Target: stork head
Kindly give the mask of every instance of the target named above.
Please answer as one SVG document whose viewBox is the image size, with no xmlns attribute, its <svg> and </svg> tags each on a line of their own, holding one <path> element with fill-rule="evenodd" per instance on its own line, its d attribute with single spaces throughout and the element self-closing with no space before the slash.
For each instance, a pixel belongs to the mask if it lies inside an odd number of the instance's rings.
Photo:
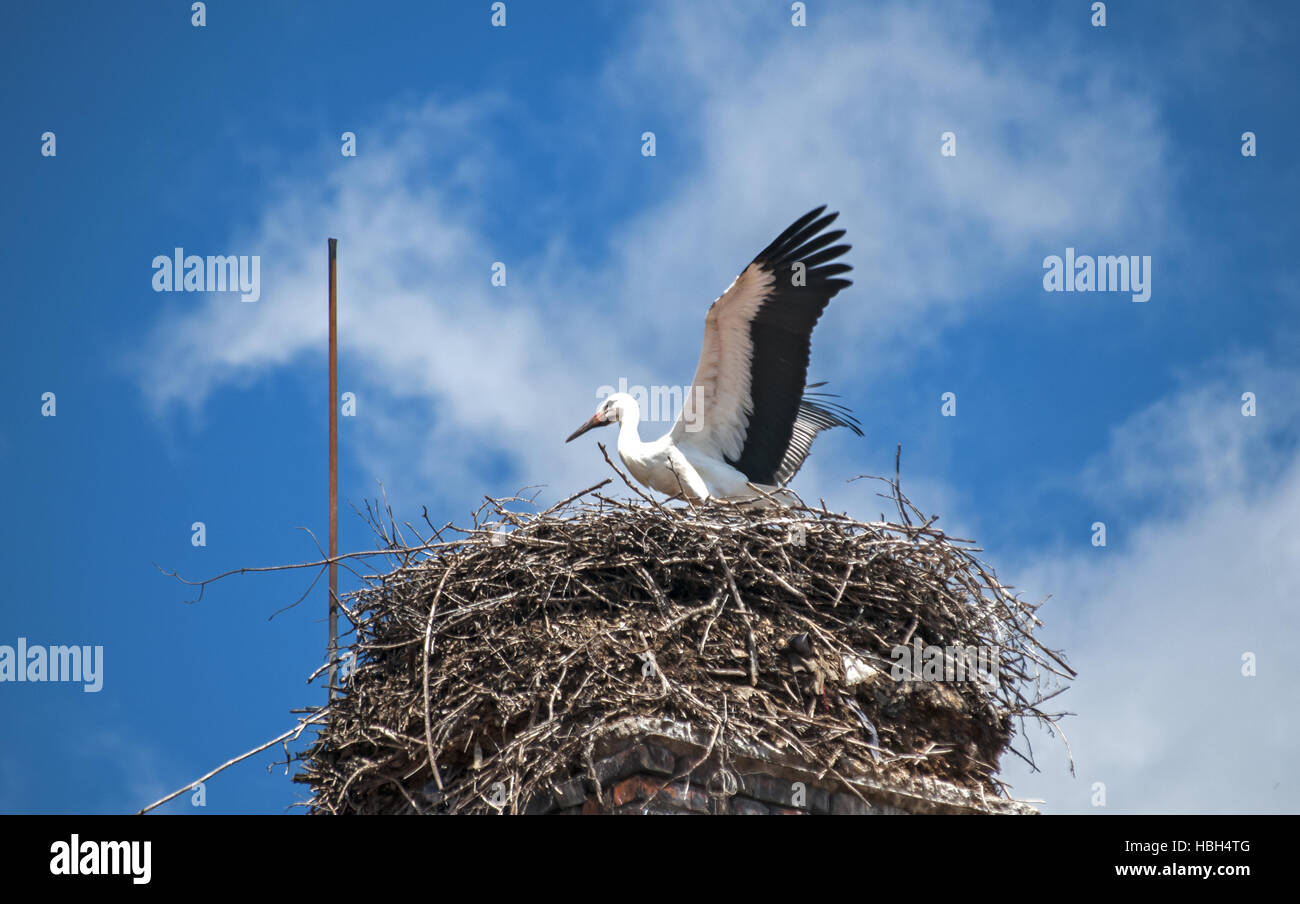
<svg viewBox="0 0 1300 904">
<path fill-rule="evenodd" d="M 630 412 L 640 412 L 635 399 L 630 394 L 617 392 L 608 396 L 600 405 L 593 416 L 566 439 L 566 443 L 575 439 L 591 429 L 622 421 Z"/>
</svg>

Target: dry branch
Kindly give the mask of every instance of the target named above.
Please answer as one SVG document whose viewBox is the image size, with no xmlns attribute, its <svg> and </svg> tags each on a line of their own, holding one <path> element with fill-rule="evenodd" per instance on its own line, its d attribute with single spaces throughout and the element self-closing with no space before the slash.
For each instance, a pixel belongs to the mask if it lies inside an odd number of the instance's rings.
<svg viewBox="0 0 1300 904">
<path fill-rule="evenodd" d="M 883 780 L 933 777 L 993 796 L 1006 795 L 995 776 L 999 759 L 1014 743 L 1013 721 L 1059 719 L 1039 707 L 1074 674 L 1060 656 L 1035 640 L 1036 610 L 1000 584 L 970 542 L 948 537 L 886 480 L 900 520 L 864 523 L 823 508 L 750 509 L 722 504 L 669 506 L 606 498 L 578 501 L 600 485 L 537 514 L 489 498 L 468 527 L 438 528 L 439 541 L 405 548 L 393 523 L 372 515 L 391 567 L 345 597 L 355 624 L 350 671 L 295 780 L 308 784 L 314 812 L 522 812 L 561 782 L 590 770 L 593 744 L 610 727 L 631 720 L 694 725 L 710 737 L 707 755 L 723 770 L 737 751 L 763 749 L 799 757 L 820 776 Z M 997 651 L 994 682 L 898 680 L 890 674 L 897 646 L 915 642 L 931 648 L 974 647 Z"/>
</svg>

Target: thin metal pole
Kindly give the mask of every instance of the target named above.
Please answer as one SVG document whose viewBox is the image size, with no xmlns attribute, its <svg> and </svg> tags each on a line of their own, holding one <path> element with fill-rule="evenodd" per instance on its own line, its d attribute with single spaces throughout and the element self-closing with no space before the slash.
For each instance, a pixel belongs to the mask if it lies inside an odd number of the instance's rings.
<svg viewBox="0 0 1300 904">
<path fill-rule="evenodd" d="M 329 617 L 329 644 L 328 699 L 332 703 L 337 693 L 338 611 L 337 557 L 338 553 L 337 485 L 338 410 L 337 357 L 337 297 L 336 274 L 337 239 L 329 238 L 329 428 Z"/>
</svg>

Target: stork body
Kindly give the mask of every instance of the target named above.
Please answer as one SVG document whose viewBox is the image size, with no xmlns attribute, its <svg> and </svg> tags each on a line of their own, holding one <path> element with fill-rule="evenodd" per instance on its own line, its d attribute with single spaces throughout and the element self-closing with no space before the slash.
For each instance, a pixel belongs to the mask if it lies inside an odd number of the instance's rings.
<svg viewBox="0 0 1300 904">
<path fill-rule="evenodd" d="M 674 442 L 671 432 L 650 442 L 643 442 L 639 435 L 640 410 L 636 399 L 629 394 L 615 393 L 606 399 L 619 423 L 617 451 L 631 474 L 643 485 L 670 495 L 682 494 L 697 501 L 710 497 L 733 498 L 756 495 L 748 486 L 749 480 L 742 472 L 691 444 Z"/>
<path fill-rule="evenodd" d="M 640 408 L 633 396 L 616 392 L 605 399 L 594 415 L 565 441 L 571 441 L 592 428 L 618 422 L 618 453 L 636 480 L 655 490 L 699 501 L 712 498 L 731 500 L 776 496 L 801 467 L 819 431 L 845 425 L 861 436 L 860 426 L 848 411 L 806 384 L 811 331 L 831 298 L 851 283 L 840 276 L 852 269 L 845 263 L 829 263 L 844 254 L 850 246 L 833 244 L 845 234 L 842 230 L 822 231 L 838 216 L 821 207 L 796 221 L 754 259 L 709 309 L 699 365 L 674 428 L 659 439 L 644 443 L 639 435 Z"/>
</svg>

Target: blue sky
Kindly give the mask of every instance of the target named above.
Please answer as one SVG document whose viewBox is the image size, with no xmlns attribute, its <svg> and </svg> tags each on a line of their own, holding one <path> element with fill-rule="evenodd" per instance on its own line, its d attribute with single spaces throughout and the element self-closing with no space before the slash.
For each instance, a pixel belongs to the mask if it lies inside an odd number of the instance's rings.
<svg viewBox="0 0 1300 904">
<path fill-rule="evenodd" d="M 191 577 L 318 557 L 304 526 L 325 539 L 325 238 L 340 238 L 341 390 L 357 393 L 357 417 L 341 419 L 341 549 L 369 549 L 373 537 L 349 509 L 385 489 L 400 518 L 462 521 L 481 498 L 537 483 L 554 500 L 605 476 L 594 442 L 562 444 L 608 384 L 680 385 L 693 373 L 705 309 L 750 258 L 796 216 L 823 202 L 842 212 L 856 284 L 833 302 L 815 335 L 812 378 L 829 380 L 867 429 L 823 436 L 793 488 L 866 519 L 881 507 L 856 474 L 889 474 L 901 442 L 905 491 L 957 535 L 977 537 L 1002 579 L 1040 601 L 1048 644 L 1064 648 L 1081 677 L 1062 700 L 1078 775 L 1071 778 L 1059 741 L 1032 734 L 1042 773 L 1004 762 L 1015 791 L 1054 812 L 1296 812 L 1300 796 L 1294 777 L 1300 541 L 1300 283 L 1296 278 L 1297 13 L 1290 3 L 1108 3 L 1106 28 L 1091 27 L 1089 3 L 856 4 L 817 1 L 796 29 L 787 4 L 507 4 L 507 27 L 491 28 L 489 4 L 209 3 L 205 28 L 191 26 L 189 4 L 46 3 L 5 12 L 1 238 L 6 324 L 0 335 L 0 470 L 10 500 L 0 530 L 8 592 L 0 603 L 0 641 L 104 646 L 104 689 L 92 695 L 71 684 L 0 684 L 0 811 L 131 811 L 292 726 L 291 709 L 323 699 L 305 680 L 324 656 L 324 592 L 268 622 L 307 586 L 301 574 L 233 578 L 213 586 L 200 604 L 153 564 Z M 246 305 L 231 293 L 154 293 L 151 260 L 174 250 L 260 257 L 261 300 Z M 1043 259 L 1066 251 L 1152 257 L 1152 299 L 1134 304 L 1125 293 L 1044 293 Z M 266 754 L 208 783 L 206 812 L 283 812 L 303 795 Z M 342 132 L 357 134 L 357 157 L 340 155 Z M 207 525 L 207 547 L 190 545 L 192 522 Z M 944 392 L 957 394 L 957 417 L 940 416 Z M 1091 545 L 1093 522 L 1107 523 L 1107 547 Z M 1242 417 L 1242 393 L 1256 393 L 1257 416 Z M 1242 132 L 1256 133 L 1257 156 L 1242 156 Z M 489 283 L 495 261 L 507 264 L 507 286 Z M 43 132 L 55 132 L 57 156 L 41 156 Z M 945 131 L 956 133 L 956 157 L 939 153 Z M 56 393 L 57 416 L 41 416 L 44 392 Z M 644 131 L 656 132 L 656 156 L 641 155 Z M 1257 658 L 1257 676 L 1240 675 L 1245 652 Z"/>
</svg>

